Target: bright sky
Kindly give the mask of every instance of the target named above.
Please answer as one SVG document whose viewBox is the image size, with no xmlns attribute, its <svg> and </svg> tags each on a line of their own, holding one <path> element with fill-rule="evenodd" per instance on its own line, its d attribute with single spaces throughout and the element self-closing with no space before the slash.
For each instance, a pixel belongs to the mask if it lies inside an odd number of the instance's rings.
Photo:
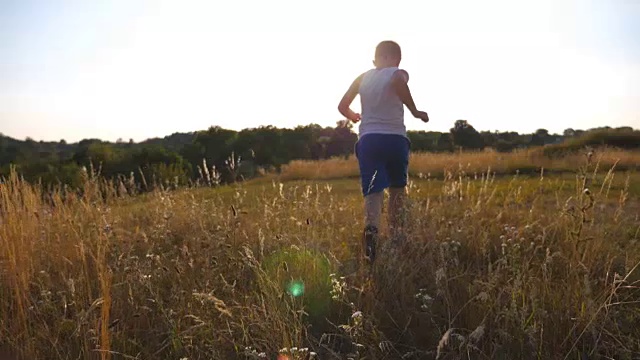
<svg viewBox="0 0 640 360">
<path fill-rule="evenodd" d="M 0 0 L 0 133 L 19 138 L 75 141 L 85 138 L 139 140 L 173 133 L 206 129 L 213 125 L 234 129 L 267 125 L 286 127 L 312 123 L 332 125 L 341 118 L 335 107 L 352 80 L 371 66 L 374 47 L 381 40 L 394 39 L 403 47 L 404 59 L 401 66 L 409 72 L 412 91 L 418 107 L 430 113 L 431 121 L 427 126 L 407 115 L 408 128 L 447 131 L 456 119 L 468 119 L 478 130 L 512 130 L 530 133 L 541 127 L 557 133 L 568 127 L 640 126 L 640 1 L 636 0 L 468 0 L 400 0 L 380 2 L 376 0 L 235 0 L 231 1 L 91 0 Z"/>
</svg>

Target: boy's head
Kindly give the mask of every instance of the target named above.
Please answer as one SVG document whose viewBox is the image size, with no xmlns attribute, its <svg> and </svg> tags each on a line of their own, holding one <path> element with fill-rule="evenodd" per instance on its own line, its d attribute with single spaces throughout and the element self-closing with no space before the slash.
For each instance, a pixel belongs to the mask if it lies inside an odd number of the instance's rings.
<svg viewBox="0 0 640 360">
<path fill-rule="evenodd" d="M 389 67 L 395 67 L 399 66 L 402 57 L 401 50 L 400 46 L 396 42 L 392 41 L 382 41 L 377 45 L 375 53 L 374 65 L 378 68 Z"/>
</svg>

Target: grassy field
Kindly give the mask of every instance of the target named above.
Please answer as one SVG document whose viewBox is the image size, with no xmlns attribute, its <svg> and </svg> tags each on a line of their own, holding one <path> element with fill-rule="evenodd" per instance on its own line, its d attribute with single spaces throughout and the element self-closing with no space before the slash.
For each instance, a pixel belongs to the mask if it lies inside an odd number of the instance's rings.
<svg viewBox="0 0 640 360">
<path fill-rule="evenodd" d="M 477 175 L 487 172 L 495 173 L 499 175 L 520 173 L 525 174 L 555 173 L 578 172 L 583 164 L 590 162 L 598 165 L 593 169 L 599 172 L 605 172 L 614 167 L 618 170 L 640 170 L 640 151 L 626 151 L 614 149 L 601 149 L 589 152 L 585 151 L 578 151 L 555 158 L 544 155 L 545 148 L 539 147 L 531 149 L 515 151 L 510 153 L 498 153 L 493 150 L 489 150 L 472 153 L 468 152 L 454 153 L 412 153 L 409 169 L 410 174 L 419 178 L 442 177 L 449 173 Z M 336 179 L 359 176 L 357 161 L 356 157 L 352 156 L 346 159 L 338 158 L 321 161 L 294 161 L 284 166 L 279 179 L 286 180 L 315 179 L 319 180 Z"/>
<path fill-rule="evenodd" d="M 483 162 L 481 157 L 443 164 L 426 166 L 427 160 L 413 162 L 426 176 L 414 176 L 408 190 L 408 242 L 396 249 L 383 244 L 375 267 L 359 266 L 362 201 L 356 179 L 318 180 L 319 175 L 290 175 L 299 162 L 284 170 L 281 178 L 267 178 L 233 186 L 163 191 L 132 196 L 125 184 L 110 183 L 88 175 L 82 194 L 55 192 L 52 196 L 14 176 L 0 186 L 0 348 L 16 351 L 25 359 L 430 359 L 638 359 L 640 355 L 640 176 L 632 171 L 609 172 L 604 160 L 598 169 L 577 158 L 563 162 L 572 173 L 497 176 L 486 169 L 500 169 L 499 161 Z M 349 170 L 333 177 L 354 176 L 351 164 Z M 284 181 L 304 177 L 316 180 Z"/>
</svg>

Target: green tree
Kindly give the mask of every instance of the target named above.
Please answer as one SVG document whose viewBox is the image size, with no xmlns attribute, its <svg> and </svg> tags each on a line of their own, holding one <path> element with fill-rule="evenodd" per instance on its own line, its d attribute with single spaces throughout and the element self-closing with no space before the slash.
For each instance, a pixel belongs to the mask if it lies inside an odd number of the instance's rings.
<svg viewBox="0 0 640 360">
<path fill-rule="evenodd" d="M 540 146 L 545 145 L 548 141 L 549 143 L 550 136 L 548 130 L 544 129 L 538 129 L 531 137 L 531 145 L 534 146 Z"/>
<path fill-rule="evenodd" d="M 470 124 L 465 120 L 458 120 L 454 123 L 454 127 L 449 130 L 452 136 L 453 144 L 464 149 L 475 150 L 483 149 L 484 145 L 482 137 L 478 131 Z"/>
</svg>

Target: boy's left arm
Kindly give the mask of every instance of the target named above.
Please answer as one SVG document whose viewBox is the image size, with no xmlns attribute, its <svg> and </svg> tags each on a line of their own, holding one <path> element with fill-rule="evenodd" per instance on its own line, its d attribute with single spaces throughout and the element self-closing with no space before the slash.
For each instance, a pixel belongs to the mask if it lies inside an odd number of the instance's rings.
<svg viewBox="0 0 640 360">
<path fill-rule="evenodd" d="M 350 105 L 358 94 L 361 81 L 363 75 L 361 75 L 355 79 L 349 88 L 344 95 L 339 104 L 338 107 L 339 112 L 349 120 L 355 123 L 359 121 L 361 117 L 360 114 L 354 112 L 350 109 Z"/>
</svg>

